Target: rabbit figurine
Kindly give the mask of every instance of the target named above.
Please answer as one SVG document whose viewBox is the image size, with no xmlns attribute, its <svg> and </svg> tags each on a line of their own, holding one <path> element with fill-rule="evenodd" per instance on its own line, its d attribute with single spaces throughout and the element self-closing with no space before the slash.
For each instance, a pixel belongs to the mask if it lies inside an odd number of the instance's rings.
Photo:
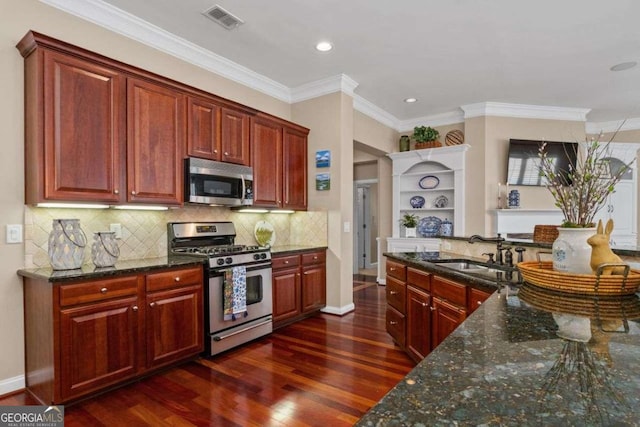
<svg viewBox="0 0 640 427">
<path fill-rule="evenodd" d="M 594 274 L 596 274 L 597 268 L 600 264 L 607 263 L 623 263 L 620 257 L 613 253 L 609 246 L 610 236 L 614 226 L 613 220 L 609 219 L 606 224 L 604 231 L 603 230 L 602 220 L 598 220 L 597 233 L 587 239 L 587 243 L 592 247 L 592 251 L 591 255 L 590 264 Z M 623 274 L 624 268 L 622 267 L 610 267 L 603 269 L 602 275 Z"/>
</svg>

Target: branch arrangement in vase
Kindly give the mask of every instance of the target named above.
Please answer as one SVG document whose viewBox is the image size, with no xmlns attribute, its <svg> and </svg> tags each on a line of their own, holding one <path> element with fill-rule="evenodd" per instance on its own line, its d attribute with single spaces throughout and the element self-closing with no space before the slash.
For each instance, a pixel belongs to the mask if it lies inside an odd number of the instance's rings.
<svg viewBox="0 0 640 427">
<path fill-rule="evenodd" d="M 540 176 L 546 179 L 546 186 L 554 197 L 556 207 L 560 208 L 564 216 L 563 227 L 571 227 L 576 228 L 593 227 L 595 215 L 604 205 L 608 196 L 615 191 L 615 186 L 629 169 L 635 160 L 617 167 L 614 171 L 610 162 L 611 156 L 609 146 L 615 135 L 606 143 L 600 143 L 601 133 L 598 138 L 585 142 L 576 154 L 577 161 L 575 167 L 570 166 L 568 171 L 557 172 L 555 165 L 556 159 L 549 156 L 546 150 L 547 142 L 543 143 L 539 150 L 540 166 Z"/>
</svg>

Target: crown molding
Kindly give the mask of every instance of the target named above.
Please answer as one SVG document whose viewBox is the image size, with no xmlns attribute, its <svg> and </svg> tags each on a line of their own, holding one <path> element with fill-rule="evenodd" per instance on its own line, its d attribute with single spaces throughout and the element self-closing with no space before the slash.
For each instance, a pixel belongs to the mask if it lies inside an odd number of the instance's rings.
<svg viewBox="0 0 640 427">
<path fill-rule="evenodd" d="M 252 88 L 285 102 L 291 103 L 291 96 L 289 88 L 260 74 L 190 42 L 122 10 L 100 0 L 39 0 L 43 3 L 142 43 L 168 54 L 220 75 L 228 79 Z"/>
<path fill-rule="evenodd" d="M 345 74 L 340 74 L 315 81 L 299 86 L 290 90 L 290 102 L 295 103 L 340 91 L 353 97 L 355 88 L 358 86 L 358 82 L 357 82 Z"/>
<path fill-rule="evenodd" d="M 419 126 L 440 126 L 463 123 L 465 118 L 463 112 L 459 110 L 449 112 L 401 121 L 398 129 L 400 132 L 413 131 L 414 127 Z"/>
<path fill-rule="evenodd" d="M 482 116 L 512 117 L 517 118 L 544 119 L 555 120 L 578 121 L 586 122 L 586 116 L 591 109 L 579 108 L 517 104 L 491 102 L 481 102 L 483 103 L 470 104 L 461 106 L 465 119 Z"/>
<path fill-rule="evenodd" d="M 612 121 L 602 122 L 590 122 L 586 124 L 586 133 L 590 134 L 609 133 L 619 131 L 640 130 L 640 118 L 628 118 L 630 119 Z"/>
<path fill-rule="evenodd" d="M 353 105 L 354 109 L 388 127 L 398 131 L 399 127 L 399 121 L 396 117 L 372 103 L 359 95 L 355 95 Z"/>
</svg>

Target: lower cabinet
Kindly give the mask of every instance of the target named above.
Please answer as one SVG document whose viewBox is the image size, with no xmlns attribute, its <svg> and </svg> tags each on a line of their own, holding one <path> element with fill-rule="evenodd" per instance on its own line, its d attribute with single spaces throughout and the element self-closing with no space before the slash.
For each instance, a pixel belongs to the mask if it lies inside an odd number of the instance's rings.
<svg viewBox="0 0 640 427">
<path fill-rule="evenodd" d="M 435 275 L 427 271 L 405 265 L 395 260 L 387 260 L 386 295 L 387 299 L 386 318 L 386 329 L 395 342 L 406 351 L 413 360 L 417 362 L 423 359 L 466 319 L 467 315 L 477 308 L 491 294 L 456 281 Z"/>
<path fill-rule="evenodd" d="M 273 327 L 277 328 L 296 321 L 315 313 L 326 306 L 326 252 L 318 251 L 294 254 L 280 255 L 274 254 L 272 258 L 273 316 Z"/>
<path fill-rule="evenodd" d="M 198 355 L 203 349 L 203 275 L 202 266 L 169 270 L 156 274 L 123 276 L 113 278 L 61 284 L 25 277 L 24 286 L 26 384 L 29 391 L 44 404 L 56 404 L 68 402 L 146 374 L 156 368 Z"/>
</svg>

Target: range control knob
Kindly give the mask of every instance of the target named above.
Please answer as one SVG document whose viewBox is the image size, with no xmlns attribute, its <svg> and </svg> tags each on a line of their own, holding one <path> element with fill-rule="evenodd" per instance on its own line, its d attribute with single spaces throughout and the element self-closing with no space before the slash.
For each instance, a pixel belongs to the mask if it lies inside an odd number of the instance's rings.
<svg viewBox="0 0 640 427">
<path fill-rule="evenodd" d="M 261 254 L 260 255 L 260 259 L 266 259 L 267 257 L 268 256 L 264 253 L 263 253 Z"/>
<path fill-rule="evenodd" d="M 257 253 L 253 255 L 253 259 L 255 260 L 259 260 L 260 258 L 260 254 L 257 254 Z"/>
<path fill-rule="evenodd" d="M 231 257 L 227 257 L 226 259 L 225 257 L 225 263 L 227 264 L 231 264 L 233 261 Z"/>
<path fill-rule="evenodd" d="M 216 262 L 218 266 L 219 265 L 223 265 L 224 263 L 224 259 L 222 258 L 218 258 Z"/>
</svg>

